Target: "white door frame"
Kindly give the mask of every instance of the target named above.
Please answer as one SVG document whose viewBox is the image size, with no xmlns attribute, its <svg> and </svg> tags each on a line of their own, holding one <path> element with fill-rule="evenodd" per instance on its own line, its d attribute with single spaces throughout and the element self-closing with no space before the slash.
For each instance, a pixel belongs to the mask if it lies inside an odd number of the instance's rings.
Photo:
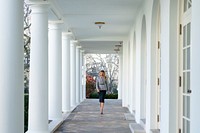
<svg viewBox="0 0 200 133">
<path fill-rule="evenodd" d="M 156 33 L 156 40 L 157 44 L 156 55 L 156 72 L 157 84 L 156 88 L 157 86 L 157 129 L 160 129 L 160 119 L 161 103 L 161 98 L 160 100 L 161 93 L 160 82 L 161 84 L 160 80 L 161 82 L 161 65 L 160 67 L 161 63 L 161 51 L 160 47 L 161 49 L 160 44 L 160 31 L 161 33 L 160 28 L 160 6 L 158 7 L 157 18 Z"/>
<path fill-rule="evenodd" d="M 185 33 L 184 26 L 185 28 L 187 24 L 190 23 L 190 34 L 191 32 L 191 8 L 187 9 L 186 13 L 185 11 L 184 13 L 184 1 L 181 0 L 180 1 L 180 23 L 183 23 L 180 26 L 180 32 L 179 51 L 179 76 L 180 74 L 179 81 L 179 113 L 179 117 L 178 121 L 179 125 L 179 132 L 184 133 L 188 133 L 188 131 L 186 131 L 182 128 L 186 126 L 183 125 L 183 119 L 185 119 L 189 121 L 191 124 L 190 118 L 188 118 L 183 116 L 184 111 L 183 106 L 184 106 L 183 97 L 184 96 L 190 97 L 190 93 L 188 91 L 188 93 L 183 92 L 184 86 L 185 86 L 187 82 L 183 81 L 185 80 L 183 72 L 184 73 L 190 73 L 191 71 L 191 69 L 183 70 L 183 65 L 184 55 L 183 51 L 185 50 L 186 51 L 189 47 L 190 49 L 190 55 L 191 55 L 191 42 L 189 46 L 185 47 L 183 47 Z M 191 41 L 191 36 L 190 38 L 190 43 Z M 190 0 L 185 0 L 185 1 L 189 1 Z M 188 33 L 186 30 L 186 34 Z M 190 60 L 191 60 L 191 56 L 190 56 Z"/>
</svg>

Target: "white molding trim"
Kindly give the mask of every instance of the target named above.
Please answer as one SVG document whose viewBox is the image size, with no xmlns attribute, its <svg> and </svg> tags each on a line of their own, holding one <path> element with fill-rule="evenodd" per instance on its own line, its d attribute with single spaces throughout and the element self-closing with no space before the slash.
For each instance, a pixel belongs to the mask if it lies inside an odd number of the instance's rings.
<svg viewBox="0 0 200 133">
<path fill-rule="evenodd" d="M 62 35 L 66 36 L 64 35 L 69 36 L 73 36 L 73 33 L 71 32 L 62 32 Z"/>
<path fill-rule="evenodd" d="M 71 40 L 70 43 L 78 43 L 78 40 Z"/>
<path fill-rule="evenodd" d="M 29 5 L 47 5 L 52 4 L 50 2 L 46 0 L 40 1 L 29 0 L 25 0 L 25 2 Z"/>
</svg>

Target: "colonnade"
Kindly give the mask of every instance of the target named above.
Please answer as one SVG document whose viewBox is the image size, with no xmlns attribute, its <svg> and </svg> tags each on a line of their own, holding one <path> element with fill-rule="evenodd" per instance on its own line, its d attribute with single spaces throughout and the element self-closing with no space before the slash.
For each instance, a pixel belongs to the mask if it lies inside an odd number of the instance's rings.
<svg viewBox="0 0 200 133">
<path fill-rule="evenodd" d="M 28 133 L 49 133 L 49 120 L 62 122 L 63 118 L 63 113 L 68 113 L 74 109 L 77 105 L 85 99 L 84 88 L 85 90 L 85 84 L 83 84 L 82 79 L 86 75 L 82 72 L 84 61 L 84 52 L 78 44 L 77 40 L 74 40 L 70 32 L 65 32 L 63 28 L 63 23 L 59 21 L 48 21 L 49 4 L 44 2 L 42 3 L 37 3 L 31 4 L 32 13 L 31 14 L 31 36 L 30 69 L 29 98 L 29 118 Z M 23 118 L 24 112 L 24 107 L 23 68 L 23 4 L 23 0 L 16 1 L 8 0 L 9 1 L 0 2 L 2 8 L 11 9 L 7 12 L 0 11 L 0 15 L 3 21 L 0 22 L 1 28 L 5 35 L 0 37 L 0 61 L 1 59 L 0 68 L 0 98 L 1 96 L 0 104 L 1 108 L 0 119 L 0 130 L 5 133 L 11 132 L 22 133 L 24 129 L 24 122 Z"/>
<path fill-rule="evenodd" d="M 62 22 L 57 21 L 49 23 L 47 18 L 48 12 L 46 9 L 48 5 L 42 4 L 31 6 L 32 12 L 31 47 L 36 53 L 32 52 L 30 64 L 31 68 L 30 73 L 30 84 L 31 82 L 29 98 L 30 96 L 29 105 L 29 124 L 28 133 L 38 131 L 49 132 L 48 125 L 48 120 L 62 121 L 62 112 L 69 112 L 75 108 L 84 98 L 83 95 L 80 100 L 80 92 L 83 88 L 79 85 L 83 83 L 79 81 L 82 76 L 80 72 L 80 68 L 84 65 L 80 63 L 80 53 L 80 46 L 78 46 L 78 41 L 73 40 L 72 34 L 68 33 L 62 33 Z M 35 62 L 32 62 L 32 58 L 34 58 Z"/>
<path fill-rule="evenodd" d="M 175 47 L 176 41 L 178 36 L 176 36 L 177 23 L 175 23 L 177 16 L 173 11 L 177 11 L 178 6 L 173 6 L 179 1 L 160 0 L 161 18 L 160 17 L 161 29 L 161 49 L 163 50 L 161 54 L 162 60 L 160 65 L 161 69 L 161 81 L 159 78 L 159 84 L 161 84 L 160 100 L 156 100 L 157 93 L 155 89 L 157 79 L 153 70 L 152 60 L 155 62 L 151 42 L 153 33 L 151 21 L 155 19 L 152 15 L 155 11 L 149 5 L 159 2 L 157 0 L 149 0 L 144 8 L 144 11 L 139 12 L 137 20 L 131 32 L 131 39 L 126 40 L 123 46 L 123 54 L 120 55 L 119 92 L 119 99 L 122 99 L 122 105 L 129 108 L 131 113 L 135 114 L 137 123 L 141 123 L 140 119 L 145 119 L 146 132 L 150 132 L 150 129 L 160 129 L 161 133 L 176 132 L 180 128 L 179 124 L 173 124 L 178 121 L 177 108 L 177 87 L 178 83 L 177 76 L 177 59 L 173 55 L 179 56 Z M 31 28 L 31 44 L 30 67 L 29 104 L 29 122 L 28 133 L 49 133 L 49 120 L 53 120 L 62 121 L 62 112 L 69 112 L 75 108 L 85 97 L 85 83 L 84 64 L 85 60 L 83 51 L 76 40 L 73 40 L 72 34 L 62 29 L 62 22 L 57 21 L 49 23 L 48 17 L 49 9 L 48 1 L 44 1 L 39 3 L 31 4 L 32 13 L 31 18 L 32 23 Z M 23 0 L 14 1 L 12 0 L 0 1 L 0 27 L 2 35 L 0 37 L 0 107 L 1 111 L 0 116 L 0 126 L 1 132 L 6 133 L 14 132 L 17 133 L 22 133 L 24 128 L 24 111 L 23 64 Z M 198 6 L 200 3 L 198 0 L 193 0 L 192 15 L 191 40 L 192 44 L 191 55 L 191 88 L 192 92 L 191 96 L 190 109 L 191 112 L 190 125 L 191 132 L 195 133 L 199 132 L 198 124 L 200 121 L 199 116 L 200 107 L 198 105 L 200 91 L 198 78 L 200 74 L 199 51 L 200 47 L 199 42 L 200 27 L 199 26 L 200 19 L 199 14 L 200 9 Z M 142 96 L 141 85 L 145 83 L 141 82 L 143 77 L 141 66 L 142 54 L 148 54 L 148 58 L 144 60 L 147 64 L 146 73 L 147 80 L 146 85 L 146 92 Z M 141 43 L 146 45 L 146 53 L 142 51 Z M 156 115 L 156 106 L 159 110 L 160 115 Z M 141 102 L 141 98 L 145 98 L 146 102 Z M 142 105 L 147 107 L 144 110 Z M 155 40 L 152 44 L 157 44 Z M 130 77 L 126 76 L 131 73 Z M 158 121 L 160 117 L 162 121 Z"/>
</svg>

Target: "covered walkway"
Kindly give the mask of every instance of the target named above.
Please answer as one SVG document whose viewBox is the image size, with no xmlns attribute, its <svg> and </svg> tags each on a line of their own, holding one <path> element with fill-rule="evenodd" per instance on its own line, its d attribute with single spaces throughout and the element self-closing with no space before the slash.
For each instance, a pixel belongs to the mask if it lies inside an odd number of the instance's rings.
<svg viewBox="0 0 200 133">
<path fill-rule="evenodd" d="M 200 98 L 199 80 L 200 70 L 200 14 L 200 0 L 103 0 L 99 1 L 89 0 L 25 0 L 32 10 L 30 18 L 31 24 L 31 40 L 29 84 L 29 104 L 28 131 L 25 133 L 49 133 L 63 121 L 62 112 L 67 113 L 74 110 L 70 116 L 56 132 L 120 132 L 124 133 L 129 132 L 129 121 L 124 120 L 124 113 L 128 113 L 127 108 L 135 117 L 136 123 L 145 127 L 145 133 L 151 133 L 156 130 L 162 133 L 200 133 L 199 122 L 200 124 L 200 108 L 199 104 Z M 0 0 L 0 7 L 0 99 L 0 133 L 24 133 L 24 26 L 24 19 L 23 8 L 24 0 Z M 85 99 L 86 83 L 86 55 L 91 53 L 106 54 L 118 53 L 120 58 L 119 61 L 118 98 L 122 100 L 122 108 L 121 101 L 107 101 L 106 105 L 105 114 L 101 116 L 98 109 L 98 101 L 92 100 L 87 100 L 82 103 Z M 131 127 L 138 127 L 134 124 L 130 124 Z"/>
<path fill-rule="evenodd" d="M 106 99 L 105 107 L 104 109 L 104 113 L 102 116 L 99 112 L 99 104 L 97 99 L 86 99 L 74 110 L 58 129 L 53 133 L 123 133 L 130 133 L 129 124 L 135 121 L 126 119 L 126 117 L 129 112 L 127 108 L 121 106 L 123 101 L 119 100 L 112 100 Z"/>
</svg>

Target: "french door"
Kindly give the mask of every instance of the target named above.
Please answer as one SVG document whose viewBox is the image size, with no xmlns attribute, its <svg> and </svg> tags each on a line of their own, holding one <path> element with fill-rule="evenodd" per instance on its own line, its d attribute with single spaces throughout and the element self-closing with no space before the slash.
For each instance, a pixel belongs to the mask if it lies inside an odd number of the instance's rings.
<svg viewBox="0 0 200 133">
<path fill-rule="evenodd" d="M 180 74 L 181 75 L 179 81 L 180 79 L 180 104 L 179 109 L 181 113 L 179 118 L 180 126 L 179 133 L 190 133 L 190 122 L 191 124 L 190 117 L 190 102 L 191 90 L 190 86 L 191 68 L 191 26 L 191 14 L 192 0 L 184 0 L 183 6 L 182 17 L 182 31 L 183 31 L 180 47 L 180 71 L 181 69 Z"/>
</svg>

